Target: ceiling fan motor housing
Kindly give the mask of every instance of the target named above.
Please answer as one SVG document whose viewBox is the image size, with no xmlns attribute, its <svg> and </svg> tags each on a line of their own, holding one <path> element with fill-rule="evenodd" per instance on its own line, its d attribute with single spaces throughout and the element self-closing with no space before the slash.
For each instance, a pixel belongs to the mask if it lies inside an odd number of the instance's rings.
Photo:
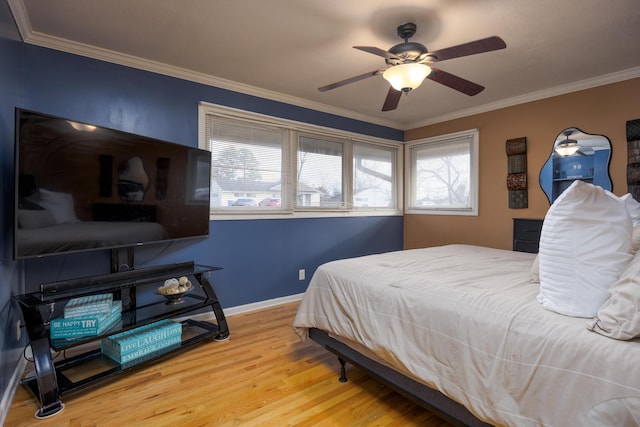
<svg viewBox="0 0 640 427">
<path fill-rule="evenodd" d="M 421 56 L 427 53 L 427 48 L 423 44 L 415 42 L 406 42 L 395 45 L 387 51 L 399 58 L 390 58 L 386 59 L 386 63 L 390 65 L 397 65 L 406 62 L 412 62 L 416 61 L 421 58 Z"/>
<path fill-rule="evenodd" d="M 422 55 L 426 54 L 428 50 L 422 43 L 410 42 L 407 40 L 415 35 L 417 28 L 416 24 L 410 22 L 401 25 L 397 27 L 397 33 L 404 41 L 404 43 L 397 44 L 387 51 L 398 58 L 386 58 L 386 63 L 389 65 L 398 65 L 407 62 L 414 62 L 420 59 Z"/>
</svg>

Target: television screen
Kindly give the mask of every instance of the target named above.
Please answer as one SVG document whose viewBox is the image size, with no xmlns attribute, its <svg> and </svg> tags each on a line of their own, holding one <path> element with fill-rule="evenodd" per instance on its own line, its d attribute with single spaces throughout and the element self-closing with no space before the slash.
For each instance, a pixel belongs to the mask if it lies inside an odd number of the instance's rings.
<svg viewBox="0 0 640 427">
<path fill-rule="evenodd" d="M 82 251 L 136 246 L 148 243 L 207 236 L 209 232 L 210 169 L 211 157 L 208 151 L 16 108 L 14 259 L 18 259 Z"/>
</svg>

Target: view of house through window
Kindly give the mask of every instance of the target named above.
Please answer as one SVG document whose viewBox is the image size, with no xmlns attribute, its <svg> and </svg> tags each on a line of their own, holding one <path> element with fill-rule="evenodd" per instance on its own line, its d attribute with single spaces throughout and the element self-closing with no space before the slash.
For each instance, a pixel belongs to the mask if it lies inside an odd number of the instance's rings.
<svg viewBox="0 0 640 427">
<path fill-rule="evenodd" d="M 212 156 L 211 187 L 211 214 L 242 214 L 314 212 L 327 214 L 344 211 L 379 211 L 383 214 L 400 214 L 402 209 L 398 195 L 401 173 L 400 143 L 382 140 L 359 135 L 357 140 L 350 133 L 235 111 L 229 115 L 223 107 L 200 106 L 201 129 L 200 146 L 210 151 Z"/>
<path fill-rule="evenodd" d="M 332 141 L 317 137 L 300 135 L 297 153 L 297 188 L 296 207 L 333 207 L 338 208 L 344 206 L 343 176 L 343 143 Z"/>
<path fill-rule="evenodd" d="M 282 158 L 283 147 L 287 132 L 281 129 L 264 127 L 233 120 L 226 119 L 222 121 L 217 121 L 210 126 L 209 137 L 215 143 L 206 148 L 212 152 L 212 168 L 211 207 L 281 206 Z"/>
</svg>

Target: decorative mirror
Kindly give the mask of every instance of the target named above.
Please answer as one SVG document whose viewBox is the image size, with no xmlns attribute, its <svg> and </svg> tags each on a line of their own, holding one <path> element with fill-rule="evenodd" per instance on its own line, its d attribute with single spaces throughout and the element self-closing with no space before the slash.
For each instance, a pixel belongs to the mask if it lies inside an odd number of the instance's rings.
<svg viewBox="0 0 640 427">
<path fill-rule="evenodd" d="M 611 142 L 606 136 L 586 133 L 577 128 L 566 128 L 556 137 L 550 157 L 540 170 L 539 184 L 552 204 L 558 196 L 576 180 L 582 180 L 611 191 L 612 183 L 609 173 L 609 166 L 611 155 Z"/>
</svg>

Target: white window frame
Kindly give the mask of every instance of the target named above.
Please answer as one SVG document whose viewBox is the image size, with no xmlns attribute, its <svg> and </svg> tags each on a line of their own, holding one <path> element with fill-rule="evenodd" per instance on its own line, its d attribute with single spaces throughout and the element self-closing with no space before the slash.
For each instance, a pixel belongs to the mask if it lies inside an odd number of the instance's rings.
<svg viewBox="0 0 640 427">
<path fill-rule="evenodd" d="M 365 144 L 371 147 L 377 146 L 382 149 L 389 148 L 388 146 L 368 142 L 368 141 L 353 140 L 353 142 L 350 146 L 350 150 L 349 163 L 346 168 L 353 180 L 355 172 L 353 163 L 356 150 L 355 149 L 358 144 Z M 403 188 L 403 183 L 402 178 L 398 179 L 398 178 L 403 176 L 401 168 L 397 166 L 396 171 L 394 194 L 395 199 L 402 199 L 404 196 L 402 188 Z M 404 148 L 403 146 L 394 151 L 396 166 L 400 162 L 404 162 L 403 153 Z M 349 206 L 355 210 L 361 209 L 367 211 L 382 209 L 383 210 L 388 209 L 383 207 L 359 206 Z M 351 192 L 348 199 L 350 203 L 354 202 L 355 191 L 354 187 L 354 183 L 352 180 L 351 186 L 348 190 Z M 398 209 L 403 210 L 400 206 Z"/>
<path fill-rule="evenodd" d="M 405 214 L 450 215 L 455 215 L 478 216 L 479 184 L 479 132 L 477 128 L 408 142 L 405 145 L 405 160 L 404 164 L 405 172 Z M 461 207 L 449 207 L 419 206 L 416 202 L 416 181 L 415 160 L 413 157 L 414 149 L 419 148 L 437 147 L 447 143 L 455 142 L 467 140 L 470 144 L 470 169 L 469 173 L 470 177 L 470 201 L 469 206 Z"/>
<path fill-rule="evenodd" d="M 350 190 L 346 186 L 346 178 L 349 166 L 347 160 L 349 156 L 351 142 L 345 138 L 337 137 L 337 135 L 327 135 L 305 131 L 295 132 L 292 155 L 296 157 L 295 165 L 293 169 L 297 178 L 297 161 L 299 136 L 324 139 L 329 142 L 339 144 L 342 146 L 342 195 L 343 203 L 339 206 L 300 206 L 294 201 L 294 210 L 298 212 L 331 211 L 340 212 L 348 209 L 349 201 L 351 196 Z M 298 184 L 297 179 L 295 179 L 296 197 Z"/>
<path fill-rule="evenodd" d="M 294 201 L 297 193 L 297 164 L 298 134 L 314 135 L 344 142 L 343 160 L 343 192 L 345 204 L 337 208 L 317 207 L 295 207 L 295 202 L 291 208 L 277 210 L 269 209 L 236 209 L 228 207 L 211 208 L 210 220 L 249 219 L 276 219 L 296 217 L 374 216 L 401 216 L 403 212 L 403 170 L 402 141 L 396 141 L 290 120 L 275 117 L 200 101 L 198 109 L 198 147 L 207 150 L 205 138 L 205 118 L 209 114 L 281 127 L 288 129 L 289 140 L 283 150 L 287 150 L 287 165 L 283 159 L 283 169 L 288 168 L 282 187 Z M 353 155 L 353 146 L 354 142 L 396 148 L 396 155 L 394 168 L 395 192 L 395 208 L 353 208 L 353 173 L 352 169 Z"/>
</svg>

